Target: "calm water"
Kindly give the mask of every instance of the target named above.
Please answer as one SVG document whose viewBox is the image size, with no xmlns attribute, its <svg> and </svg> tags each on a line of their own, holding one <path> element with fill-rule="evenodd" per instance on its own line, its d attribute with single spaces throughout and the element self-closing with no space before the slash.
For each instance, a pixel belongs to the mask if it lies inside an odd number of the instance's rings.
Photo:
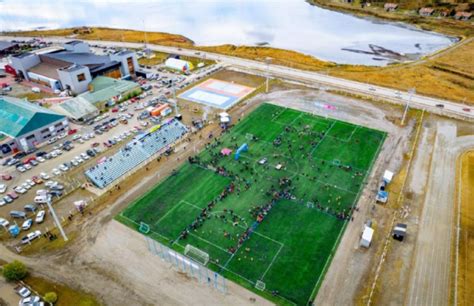
<svg viewBox="0 0 474 306">
<path fill-rule="evenodd" d="M 174 33 L 181 34 L 191 39 L 200 45 L 217 45 L 222 44 L 253 45 L 265 43 L 274 47 L 299 51 L 322 59 L 341 63 L 371 65 L 384 65 L 392 59 L 404 60 L 418 57 L 448 46 L 454 42 L 452 38 L 399 25 L 383 23 L 355 17 L 312 6 L 302 0 L 199 0 L 113 1 L 56 1 L 36 0 L 32 1 L 14 0 L 0 0 L 0 30 L 30 29 L 38 27 L 55 28 L 86 25 L 91 26 L 102 26 Z"/>
</svg>

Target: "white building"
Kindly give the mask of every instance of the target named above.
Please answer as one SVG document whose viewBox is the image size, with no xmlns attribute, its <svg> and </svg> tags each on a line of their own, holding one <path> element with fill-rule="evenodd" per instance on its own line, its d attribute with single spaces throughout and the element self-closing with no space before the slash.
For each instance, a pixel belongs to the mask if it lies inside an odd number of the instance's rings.
<svg viewBox="0 0 474 306">
<path fill-rule="evenodd" d="M 193 69 L 194 68 L 192 63 L 184 60 L 173 58 L 168 58 L 165 62 L 165 66 L 172 69 L 182 71 L 189 71 Z"/>
</svg>

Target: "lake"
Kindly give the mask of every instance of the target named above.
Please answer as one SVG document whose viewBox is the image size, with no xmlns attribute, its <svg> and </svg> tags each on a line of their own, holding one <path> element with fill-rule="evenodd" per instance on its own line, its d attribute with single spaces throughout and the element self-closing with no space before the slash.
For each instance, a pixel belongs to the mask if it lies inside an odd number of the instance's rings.
<svg viewBox="0 0 474 306">
<path fill-rule="evenodd" d="M 14 30 L 40 28 L 59 28 L 77 26 L 100 26 L 164 32 L 181 34 L 191 39 L 198 45 L 217 45 L 224 44 L 247 45 L 267 45 L 273 47 L 298 51 L 325 60 L 343 64 L 384 65 L 392 61 L 403 61 L 417 58 L 447 47 L 457 41 L 450 37 L 420 30 L 404 25 L 360 18 L 313 6 L 302 0 L 185 0 L 129 1 L 114 0 L 102 1 L 44 1 L 2 0 L 0 4 L 0 30 Z"/>
</svg>

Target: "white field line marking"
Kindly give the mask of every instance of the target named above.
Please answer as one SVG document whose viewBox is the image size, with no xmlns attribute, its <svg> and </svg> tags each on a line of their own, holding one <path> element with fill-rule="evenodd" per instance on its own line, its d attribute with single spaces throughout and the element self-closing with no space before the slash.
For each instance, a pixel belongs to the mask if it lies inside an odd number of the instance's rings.
<svg viewBox="0 0 474 306">
<path fill-rule="evenodd" d="M 172 212 L 178 208 L 183 203 L 187 204 L 182 200 L 177 203 L 179 204 L 177 204 L 164 215 L 155 223 L 157 225 L 166 217 Z"/>
<path fill-rule="evenodd" d="M 280 247 L 276 254 L 274 256 L 271 262 L 268 266 L 267 268 L 260 278 L 261 281 L 262 279 L 262 282 L 264 278 L 267 273 L 271 267 L 278 256 L 280 252 L 284 245 L 280 245 Z"/>
<path fill-rule="evenodd" d="M 221 247 L 197 235 L 190 232 L 189 234 L 194 237 L 195 237 L 200 240 L 205 242 L 228 254 L 229 254 L 229 252 Z"/>
<path fill-rule="evenodd" d="M 274 118 L 273 117 L 271 121 L 273 122 L 277 122 L 277 123 L 282 124 L 280 123 L 276 121 L 274 121 L 288 109 L 286 108 L 284 108 L 283 111 L 279 112 Z"/>
<path fill-rule="evenodd" d="M 331 125 L 324 135 L 323 137 L 316 145 L 311 151 L 310 153 L 311 155 L 312 156 L 314 152 L 324 140 L 329 133 L 333 126 L 335 125 L 336 121 L 333 121 Z"/>
</svg>

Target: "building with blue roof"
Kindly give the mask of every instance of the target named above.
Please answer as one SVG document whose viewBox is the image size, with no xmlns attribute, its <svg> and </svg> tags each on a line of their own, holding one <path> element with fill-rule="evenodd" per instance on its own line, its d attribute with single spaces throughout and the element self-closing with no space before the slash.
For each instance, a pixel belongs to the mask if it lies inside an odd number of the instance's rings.
<svg viewBox="0 0 474 306">
<path fill-rule="evenodd" d="M 10 97 L 0 96 L 0 154 L 2 156 L 21 151 L 28 151 L 34 149 L 51 138 L 69 129 L 69 124 L 66 117 L 43 107 L 37 105 L 28 101 Z"/>
</svg>

